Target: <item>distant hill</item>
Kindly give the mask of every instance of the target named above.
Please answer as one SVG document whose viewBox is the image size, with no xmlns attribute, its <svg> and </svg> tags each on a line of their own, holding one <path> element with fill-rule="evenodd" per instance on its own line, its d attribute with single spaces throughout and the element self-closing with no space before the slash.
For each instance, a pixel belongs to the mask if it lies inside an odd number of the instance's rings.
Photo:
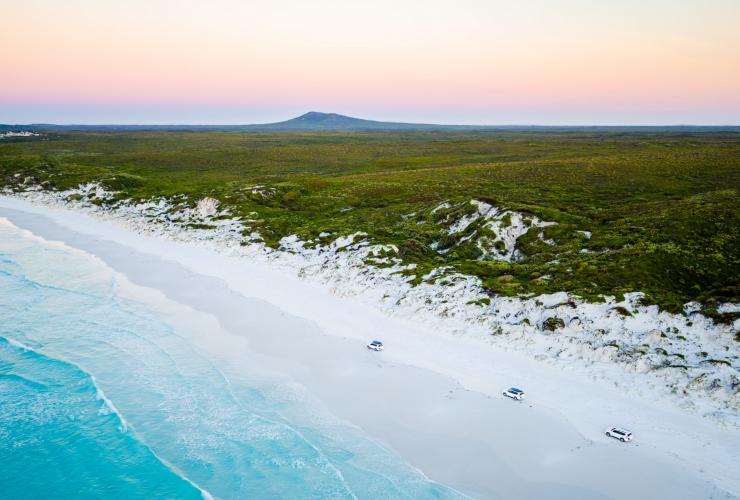
<svg viewBox="0 0 740 500">
<path fill-rule="evenodd" d="M 334 113 L 325 113 L 312 111 L 295 118 L 285 121 L 275 123 L 251 125 L 245 128 L 257 130 L 311 131 L 342 131 L 385 130 L 438 130 L 488 128 L 484 126 L 448 125 L 426 124 L 391 122 L 385 122 L 356 118 Z"/>
<path fill-rule="evenodd" d="M 703 126 L 685 125 L 663 126 L 603 126 L 599 125 L 585 126 L 554 126 L 532 125 L 455 125 L 387 122 L 362 119 L 334 113 L 327 113 L 312 111 L 286 121 L 273 123 L 237 126 L 237 128 L 249 130 L 280 131 L 380 131 L 469 131 L 502 130 L 549 131 L 559 131 L 570 132 L 576 130 L 592 132 L 601 132 L 630 131 L 634 132 L 659 131 L 678 132 L 725 131 L 736 132 L 740 131 L 740 126 Z"/>
</svg>

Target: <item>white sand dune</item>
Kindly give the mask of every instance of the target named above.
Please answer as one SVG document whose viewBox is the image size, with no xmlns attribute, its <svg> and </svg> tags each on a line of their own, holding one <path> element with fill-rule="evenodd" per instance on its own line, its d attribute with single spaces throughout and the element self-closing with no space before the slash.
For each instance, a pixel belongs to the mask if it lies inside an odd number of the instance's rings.
<svg viewBox="0 0 740 500">
<path fill-rule="evenodd" d="M 263 357 L 266 367 L 303 387 L 321 401 L 331 413 L 354 424 L 393 449 L 432 479 L 479 498 L 589 498 L 671 499 L 733 498 L 740 495 L 740 438 L 737 431 L 678 408 L 635 391 L 628 394 L 577 369 L 567 370 L 532 360 L 522 353 L 506 351 L 475 338 L 460 337 L 426 324 L 395 318 L 355 299 L 341 297 L 264 262 L 225 256 L 206 248 L 150 237 L 68 210 L 36 206 L 24 201 L 0 197 L 0 215 L 44 238 L 57 240 L 95 255 L 136 284 L 161 291 L 167 298 L 217 319 L 219 327 L 192 339 L 204 349 L 215 349 L 236 366 L 245 350 Z M 607 438 L 602 433 L 608 425 L 624 425 L 635 432 L 635 442 L 626 445 Z M 512 384 L 525 388 L 529 399 L 521 403 L 502 398 L 500 390 Z M 364 348 L 365 341 L 380 337 L 388 347 L 378 354 Z"/>
</svg>

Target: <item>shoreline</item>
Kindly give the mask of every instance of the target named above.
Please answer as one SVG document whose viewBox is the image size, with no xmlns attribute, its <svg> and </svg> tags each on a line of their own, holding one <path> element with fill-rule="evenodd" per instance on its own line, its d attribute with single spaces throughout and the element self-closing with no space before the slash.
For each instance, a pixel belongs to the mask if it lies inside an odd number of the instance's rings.
<svg viewBox="0 0 740 500">
<path fill-rule="evenodd" d="M 319 243 L 299 240 L 295 235 L 282 238 L 278 249 L 266 247 L 258 233 L 244 234 L 243 229 L 249 221 L 234 217 L 227 209 L 218 211 L 218 200 L 203 197 L 193 208 L 184 197 L 115 201 L 111 193 L 98 184 L 89 183 L 67 191 L 53 193 L 33 186 L 10 199 L 79 213 L 129 231 L 237 258 L 257 274 L 266 268 L 312 289 L 368 306 L 366 310 L 402 320 L 480 344 L 492 345 L 515 356 L 557 366 L 561 369 L 581 371 L 586 378 L 594 378 L 644 398 L 657 399 L 740 431 L 740 345 L 736 339 L 740 318 L 730 324 L 717 324 L 700 313 L 698 304 L 686 303 L 684 314 L 672 314 L 652 306 L 640 305 L 641 292 L 626 293 L 621 301 L 606 296 L 603 302 L 589 302 L 566 292 L 527 297 L 489 297 L 477 278 L 439 268 L 425 275 L 420 283 L 412 285 L 404 272 L 414 268 L 391 256 L 398 250 L 392 245 L 375 244 L 360 232 Z M 727 313 L 740 308 L 740 304 L 723 303 L 720 308 Z M 473 200 L 479 209 L 488 215 L 491 208 Z M 304 307 L 296 313 L 311 316 L 313 310 Z M 261 296 L 271 290 L 251 291 Z M 275 296 L 273 302 L 281 302 L 281 297 Z M 476 384 L 474 377 L 466 383 Z"/>
<path fill-rule="evenodd" d="M 524 492 L 506 489 L 502 483 L 526 469 L 532 476 L 519 478 L 529 485 L 531 498 L 557 498 L 557 485 L 565 485 L 561 498 L 573 498 L 574 490 L 590 497 L 656 498 L 645 491 L 680 498 L 709 498 L 712 493 L 706 481 L 711 479 L 738 496 L 740 480 L 732 474 L 740 454 L 740 440 L 731 429 L 723 429 L 703 418 L 679 411 L 667 404 L 621 393 L 575 369 L 569 371 L 530 359 L 526 355 L 433 329 L 439 326 L 390 317 L 361 301 L 334 296 L 327 288 L 303 281 L 288 273 L 248 259 L 219 255 L 205 248 L 143 236 L 68 210 L 36 207 L 29 203 L 0 197 L 0 215 L 44 238 L 59 241 L 91 253 L 135 283 L 159 290 L 171 299 L 217 317 L 223 328 L 235 334 L 248 330 L 235 312 L 256 298 L 261 307 L 272 307 L 314 323 L 316 331 L 305 337 L 294 332 L 289 339 L 249 336 L 250 345 L 267 356 L 287 360 L 283 368 L 328 406 L 334 414 L 354 424 L 392 448 L 434 480 L 485 498 Z M 626 425 L 636 433 L 636 442 L 625 447 L 602 436 L 607 425 Z M 642 480 L 640 490 L 618 489 L 636 486 L 610 484 L 609 467 L 621 467 Z M 503 399 L 499 394 L 503 387 L 523 384 L 530 398 L 524 405 Z M 379 357 L 364 349 L 364 342 L 380 335 L 388 347 Z M 526 439 L 520 433 L 496 432 L 504 422 L 503 430 L 517 428 L 537 437 Z M 379 415 L 378 407 L 391 401 L 392 413 Z M 347 398 L 354 387 L 363 387 L 362 398 Z M 441 458 L 430 452 L 430 442 L 438 442 Z M 318 342 L 322 345 L 317 356 L 306 355 Z M 187 291 L 194 282 L 200 284 L 196 294 Z"/>
</svg>

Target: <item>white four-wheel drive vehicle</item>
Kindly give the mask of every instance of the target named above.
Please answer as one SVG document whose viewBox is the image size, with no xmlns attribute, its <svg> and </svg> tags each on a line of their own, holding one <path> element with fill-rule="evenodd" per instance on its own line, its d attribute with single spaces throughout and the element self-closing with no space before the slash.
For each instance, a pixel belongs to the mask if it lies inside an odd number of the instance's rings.
<svg viewBox="0 0 740 500">
<path fill-rule="evenodd" d="M 382 351 L 384 347 L 382 342 L 377 340 L 373 340 L 373 341 L 367 344 L 367 348 L 376 351 Z"/>
<path fill-rule="evenodd" d="M 612 427 L 606 430 L 606 435 L 613 438 L 618 439 L 623 442 L 627 442 L 632 440 L 633 436 L 631 432 L 625 429 L 617 427 Z"/>
<path fill-rule="evenodd" d="M 523 400 L 524 398 L 524 391 L 520 389 L 515 387 L 511 387 L 503 392 L 503 395 L 510 398 L 517 400 Z"/>
</svg>

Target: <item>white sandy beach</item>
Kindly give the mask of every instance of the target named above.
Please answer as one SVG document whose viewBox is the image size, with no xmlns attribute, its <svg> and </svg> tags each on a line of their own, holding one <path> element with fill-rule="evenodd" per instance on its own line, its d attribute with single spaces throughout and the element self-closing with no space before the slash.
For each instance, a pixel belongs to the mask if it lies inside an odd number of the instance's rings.
<svg viewBox="0 0 740 500">
<path fill-rule="evenodd" d="M 536 361 L 519 352 L 504 350 L 480 340 L 452 334 L 435 323 L 394 318 L 368 304 L 300 278 L 267 262 L 225 256 L 210 249 L 138 234 L 126 228 L 70 210 L 32 205 L 25 201 L 0 196 L 0 216 L 46 239 L 56 240 L 94 255 L 138 285 L 159 291 L 170 300 L 206 315 L 214 326 L 194 333 L 193 341 L 204 349 L 218 351 L 236 367 L 246 353 L 262 358 L 266 367 L 312 393 L 332 414 L 355 425 L 394 450 L 432 479 L 478 498 L 613 498 L 617 499 L 702 498 L 734 498 L 740 496 L 740 436 L 737 430 L 672 406 L 668 400 L 652 400 L 649 392 L 625 391 L 590 377 L 575 367 L 570 370 Z M 635 441 L 626 445 L 603 436 L 606 426 L 621 425 L 635 432 Z M 521 403 L 502 398 L 501 390 L 513 384 L 525 388 L 528 399 Z M 378 337 L 386 343 L 386 351 L 374 354 L 363 347 L 367 341 Z"/>
</svg>

